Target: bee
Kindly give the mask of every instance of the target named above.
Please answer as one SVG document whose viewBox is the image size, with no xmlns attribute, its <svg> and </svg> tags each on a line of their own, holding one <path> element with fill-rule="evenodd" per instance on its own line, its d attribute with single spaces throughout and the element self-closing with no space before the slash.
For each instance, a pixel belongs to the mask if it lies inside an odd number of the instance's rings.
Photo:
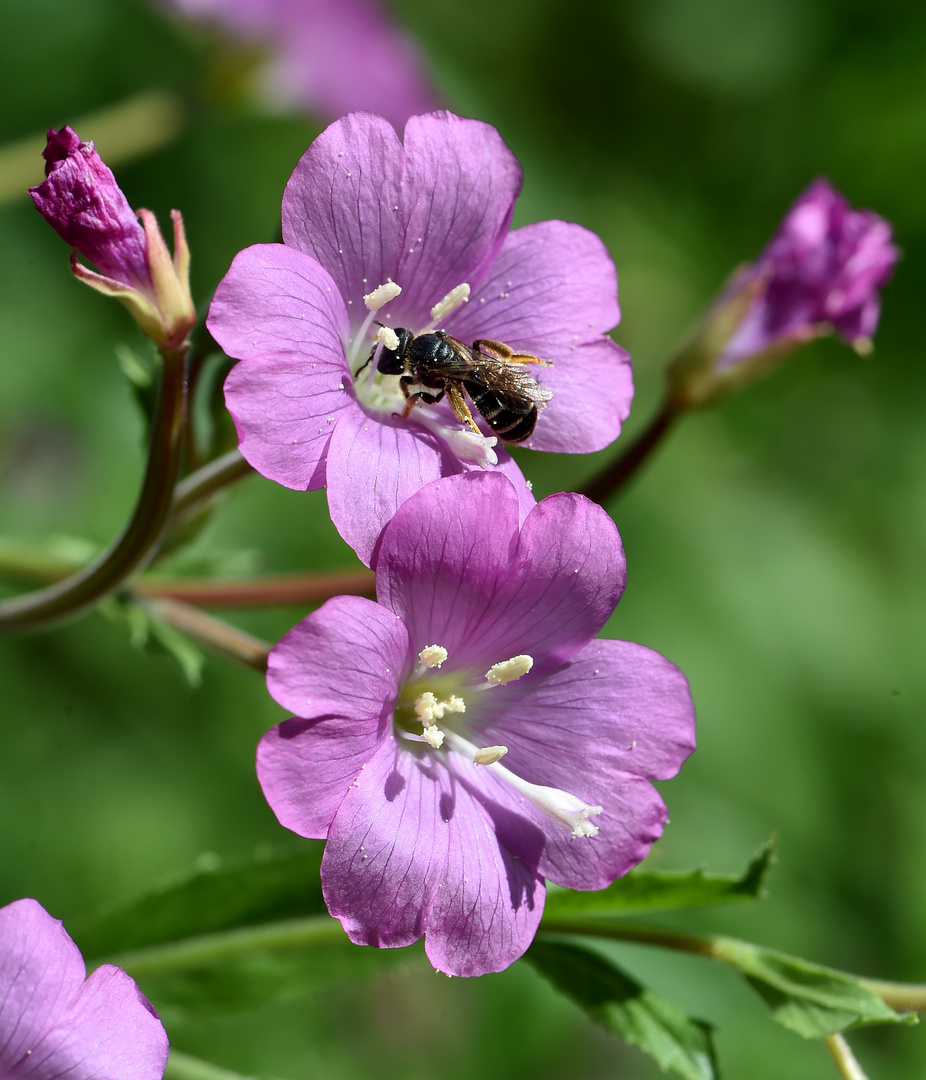
<svg viewBox="0 0 926 1080">
<path fill-rule="evenodd" d="M 505 442 L 518 443 L 528 439 L 536 425 L 538 412 L 552 397 L 552 392 L 535 381 L 524 369 L 524 365 L 550 363 L 530 354 L 516 352 L 503 343 L 487 339 L 476 339 L 470 347 L 441 330 L 416 335 L 408 329 L 395 328 L 399 343 L 395 350 L 383 346 L 377 366 L 379 373 L 399 376 L 401 387 L 407 401 L 403 416 L 407 417 L 416 403 L 435 404 L 446 396 L 456 417 L 476 432 L 482 434 L 464 398 L 464 391 L 498 438 Z M 372 362 L 375 347 L 367 362 Z"/>
</svg>

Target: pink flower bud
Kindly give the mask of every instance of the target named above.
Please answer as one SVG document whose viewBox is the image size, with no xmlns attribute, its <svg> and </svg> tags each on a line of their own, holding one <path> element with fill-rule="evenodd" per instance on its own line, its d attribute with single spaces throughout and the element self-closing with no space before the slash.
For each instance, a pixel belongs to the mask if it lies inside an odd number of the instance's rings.
<svg viewBox="0 0 926 1080">
<path fill-rule="evenodd" d="M 880 290 L 890 280 L 900 252 L 892 242 L 891 224 L 870 210 L 852 211 L 844 197 L 833 189 L 826 179 L 817 179 L 791 206 L 774 236 L 755 262 L 738 271 L 707 313 L 690 342 L 679 353 L 669 370 L 670 395 L 680 407 L 701 407 L 715 402 L 774 366 L 802 344 L 828 333 L 836 333 L 861 353 L 868 353 L 880 313 Z"/>
<path fill-rule="evenodd" d="M 179 211 L 171 211 L 174 224 L 174 255 L 172 260 L 152 214 L 144 209 L 134 213 L 113 175 L 90 142 L 82 142 L 68 125 L 57 132 L 50 129 L 44 156 L 46 160 L 46 181 L 29 191 L 38 210 L 61 237 L 74 248 L 70 265 L 75 276 L 100 292 L 117 297 L 129 308 L 144 334 L 161 346 L 176 347 L 185 339 L 196 320 L 189 285 L 189 252 Z M 79 261 L 78 254 L 93 262 L 99 272 L 90 270 Z"/>
</svg>

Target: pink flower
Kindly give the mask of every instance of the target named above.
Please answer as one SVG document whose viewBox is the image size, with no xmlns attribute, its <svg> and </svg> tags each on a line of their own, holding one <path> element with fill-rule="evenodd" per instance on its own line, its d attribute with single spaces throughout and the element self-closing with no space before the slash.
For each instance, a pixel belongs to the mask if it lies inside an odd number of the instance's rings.
<svg viewBox="0 0 926 1080">
<path fill-rule="evenodd" d="M 330 120 L 350 111 L 372 110 L 401 125 L 410 115 L 431 109 L 437 104 L 419 53 L 411 39 L 390 21 L 377 0 L 162 0 L 167 6 L 190 18 L 212 21 L 236 39 L 267 42 L 272 54 L 266 88 L 270 97 L 281 104 L 308 110 Z"/>
<path fill-rule="evenodd" d="M 355 943 L 390 947 L 407 945 L 424 935 L 427 955 L 436 968 L 449 974 L 474 975 L 502 969 L 524 954 L 542 915 L 546 877 L 569 888 L 600 889 L 641 861 L 662 831 L 668 812 L 650 781 L 672 778 L 694 747 L 694 712 L 685 677 L 658 653 L 628 642 L 594 639 L 624 591 L 625 567 L 620 538 L 608 514 L 580 495 L 557 494 L 535 505 L 520 528 L 518 497 L 509 480 L 498 474 L 468 473 L 432 483 L 404 502 L 384 532 L 376 565 L 377 601 L 338 596 L 302 621 L 269 654 L 268 689 L 294 715 L 263 736 L 256 763 L 263 792 L 282 825 L 305 837 L 327 838 L 321 873 L 325 901 Z"/>
<path fill-rule="evenodd" d="M 804 341 L 831 328 L 852 345 L 866 350 L 877 327 L 881 305 L 879 292 L 891 278 L 900 253 L 893 243 L 890 223 L 870 210 L 851 210 L 845 198 L 833 189 L 826 179 L 817 179 L 791 206 L 774 237 L 753 265 L 740 272 L 724 295 L 728 298 L 755 283 L 757 294 L 717 362 L 719 372 L 770 348 Z"/>
<path fill-rule="evenodd" d="M 88 977 L 79 951 L 58 920 L 53 919 L 34 899 L 22 899 L 0 909 L 0 1075 L 5 1080 L 161 1080 L 168 1058 L 168 1039 L 155 1011 L 130 977 L 121 968 L 103 964 Z"/>
<path fill-rule="evenodd" d="M 207 324 L 224 351 L 240 360 L 226 381 L 226 403 L 237 425 L 242 455 L 262 474 L 296 490 L 327 486 L 330 515 L 341 534 L 368 563 L 380 532 L 404 500 L 432 479 L 477 468 L 503 469 L 519 487 L 524 513 L 533 502 L 519 471 L 485 426 L 486 439 L 465 428 L 446 404 L 416 404 L 407 417 L 398 377 L 377 372 L 377 362 L 366 363 L 377 343 L 377 323 L 418 333 L 439 328 L 468 345 L 486 337 L 550 362 L 530 369 L 550 397 L 525 447 L 562 452 L 590 452 L 616 439 L 633 395 L 629 356 L 604 334 L 619 321 L 615 268 L 599 238 L 578 225 L 551 220 L 508 231 L 521 183 L 521 168 L 492 126 L 445 112 L 410 118 L 402 142 L 387 121 L 364 113 L 348 116 L 329 127 L 308 149 L 288 182 L 283 200 L 283 245 L 257 245 L 239 253 L 216 292 Z"/>
</svg>

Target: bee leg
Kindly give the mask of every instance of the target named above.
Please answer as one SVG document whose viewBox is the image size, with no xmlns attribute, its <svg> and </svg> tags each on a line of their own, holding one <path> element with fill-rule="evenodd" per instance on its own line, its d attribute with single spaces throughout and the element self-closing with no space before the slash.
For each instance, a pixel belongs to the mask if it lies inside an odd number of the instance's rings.
<svg viewBox="0 0 926 1080">
<path fill-rule="evenodd" d="M 418 384 L 414 383 L 410 376 L 402 376 L 400 380 L 400 386 L 406 398 L 406 405 L 401 416 L 407 419 L 419 398 L 424 404 L 434 404 L 440 401 L 444 395 L 444 389 L 430 388 L 424 389 Z"/>
<path fill-rule="evenodd" d="M 504 362 L 522 364 L 534 363 L 544 365 L 550 363 L 531 354 L 517 353 L 505 344 L 491 339 L 476 339 L 473 343 L 472 348 L 474 352 L 492 356 Z"/>
<path fill-rule="evenodd" d="M 354 374 L 355 380 L 365 368 L 371 363 L 373 359 L 379 344 L 377 341 L 374 345 L 368 358 Z"/>
<path fill-rule="evenodd" d="M 480 435 L 484 435 L 475 422 L 461 391 L 456 387 L 452 385 L 447 385 L 447 395 L 452 409 L 457 418 L 469 426 L 475 432 Z"/>
</svg>

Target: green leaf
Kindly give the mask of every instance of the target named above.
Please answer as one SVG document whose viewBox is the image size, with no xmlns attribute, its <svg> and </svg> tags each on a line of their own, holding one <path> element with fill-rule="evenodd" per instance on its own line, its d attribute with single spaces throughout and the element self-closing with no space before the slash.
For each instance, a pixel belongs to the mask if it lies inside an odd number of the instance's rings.
<svg viewBox="0 0 926 1080">
<path fill-rule="evenodd" d="M 893 1010 L 875 993 L 853 976 L 766 948 L 729 939 L 723 939 L 717 943 L 716 958 L 738 969 L 761 996 L 778 1022 L 807 1038 L 824 1038 L 854 1025 L 904 1021 L 908 1019 Z"/>
<path fill-rule="evenodd" d="M 69 931 L 90 964 L 112 958 L 137 978 L 165 1021 L 218 1013 L 232 1013 L 303 996 L 338 980 L 372 973 L 420 954 L 420 949 L 384 950 L 355 946 L 327 914 L 320 890 L 321 842 L 305 841 L 284 849 L 260 851 L 249 859 L 223 863 L 215 856 L 201 856 L 199 869 L 121 905 L 104 907 L 86 918 L 69 920 Z M 175 946 L 192 948 L 196 955 L 177 964 Z M 319 932 L 293 933 L 293 928 L 317 921 Z M 254 938 L 255 943 L 241 949 L 242 937 Z M 218 950 L 202 947 L 218 941 L 223 947 Z M 165 950 L 176 959 L 163 963 Z"/>
<path fill-rule="evenodd" d="M 674 1004 L 639 984 L 603 955 L 578 944 L 536 939 L 524 957 L 539 971 L 601 1026 L 652 1056 L 664 1071 L 670 1070 L 688 1080 L 716 1080 L 718 1074 L 709 1024 L 691 1018 Z"/>
<path fill-rule="evenodd" d="M 774 859 L 775 840 L 770 840 L 757 853 L 741 875 L 710 874 L 700 870 L 685 872 L 631 872 L 604 889 L 596 892 L 578 892 L 567 890 L 549 890 L 544 915 L 544 923 L 553 923 L 559 918 L 568 918 L 571 922 L 587 916 L 599 921 L 608 916 L 651 910 L 681 909 L 752 900 L 762 896 L 766 878 Z"/>
<path fill-rule="evenodd" d="M 132 646 L 138 650 L 167 653 L 176 661 L 186 682 L 193 688 L 199 687 L 206 656 L 189 639 L 160 618 L 146 605 L 139 603 L 125 595 L 106 598 L 99 606 L 100 613 L 114 622 L 122 622 L 128 627 Z"/>
<path fill-rule="evenodd" d="M 297 845 L 277 850 L 259 850 L 251 859 L 223 862 L 214 856 L 201 857 L 199 867 L 192 873 L 172 879 L 131 901 L 102 908 L 83 918 L 69 920 L 69 931 L 86 958 L 98 959 L 118 953 L 234 928 L 325 913 L 319 874 L 322 843 L 304 840 Z"/>
</svg>

